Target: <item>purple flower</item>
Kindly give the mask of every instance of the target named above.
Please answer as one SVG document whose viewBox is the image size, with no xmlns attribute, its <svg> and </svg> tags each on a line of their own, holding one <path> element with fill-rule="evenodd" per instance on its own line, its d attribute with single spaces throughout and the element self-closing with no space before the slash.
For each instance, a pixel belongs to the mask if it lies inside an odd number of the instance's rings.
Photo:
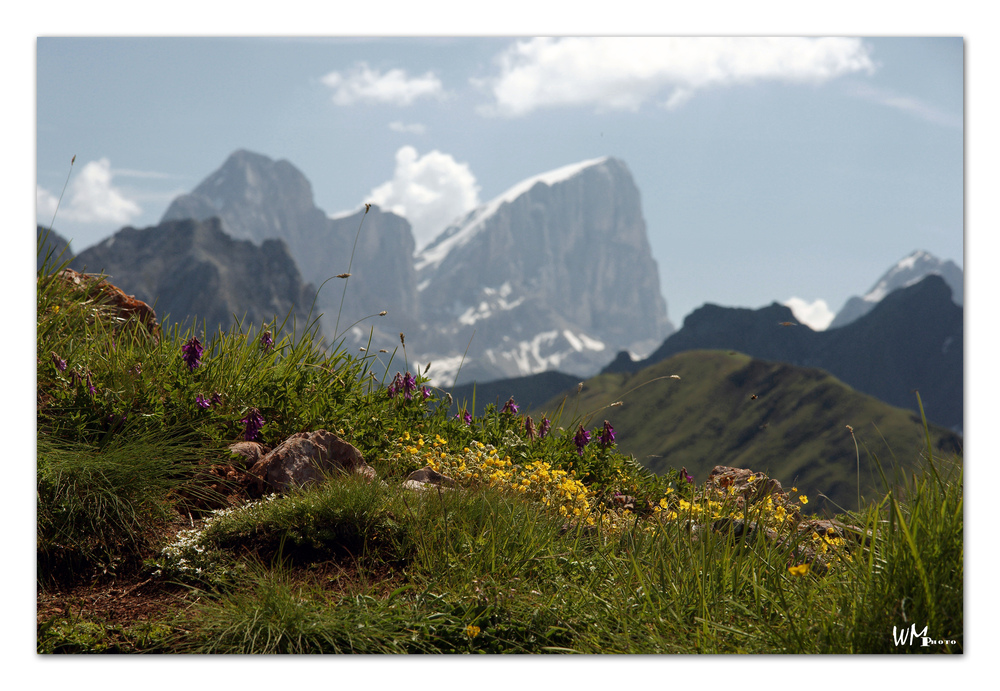
<svg viewBox="0 0 1000 691">
<path fill-rule="evenodd" d="M 403 389 L 403 378 L 401 374 L 397 372 L 393 380 L 387 390 L 388 394 L 390 398 L 394 398 L 397 393 Z"/>
<path fill-rule="evenodd" d="M 273 346 L 273 337 L 270 331 L 265 331 L 261 333 L 260 339 L 260 343 L 261 347 L 265 352 L 269 352 Z"/>
<path fill-rule="evenodd" d="M 245 441 L 254 441 L 257 437 L 260 430 L 266 422 L 257 408 L 251 407 L 248 412 L 246 417 L 240 420 L 245 426 L 244 437 Z"/>
<path fill-rule="evenodd" d="M 211 405 L 210 401 L 205 399 L 203 396 L 199 395 L 196 398 L 196 403 L 200 408 L 206 409 L 210 407 Z"/>
<path fill-rule="evenodd" d="M 501 412 L 506 413 L 516 414 L 519 408 L 515 403 L 513 397 L 510 397 L 508 401 L 505 404 Z"/>
<path fill-rule="evenodd" d="M 92 395 L 96 393 L 96 389 L 93 385 L 91 381 L 91 376 L 89 372 L 87 374 L 87 384 L 88 392 Z"/>
<path fill-rule="evenodd" d="M 582 457 L 584 448 L 590 441 L 591 437 L 591 433 L 583 428 L 581 424 L 574 438 L 574 442 L 577 448 L 578 454 Z"/>
<path fill-rule="evenodd" d="M 423 400 L 427 400 L 431 395 L 431 391 L 424 386 L 422 386 L 421 389 L 422 398 Z"/>
<path fill-rule="evenodd" d="M 686 469 L 686 467 L 682 467 L 681 473 L 684 477 L 687 482 L 689 483 L 693 483 L 693 476 L 689 475 Z"/>
<path fill-rule="evenodd" d="M 192 371 L 202 364 L 200 358 L 204 349 L 200 342 L 196 337 L 192 337 L 182 348 L 182 356 L 190 371 Z"/>
<path fill-rule="evenodd" d="M 67 363 L 65 359 L 59 358 L 53 351 L 51 354 L 54 363 L 59 372 L 64 372 L 67 368 Z"/>
<path fill-rule="evenodd" d="M 402 381 L 405 399 L 410 401 L 412 398 L 412 392 L 415 391 L 417 387 L 415 379 L 408 370 Z"/>
<path fill-rule="evenodd" d="M 539 440 L 547 436 L 551 426 L 551 422 L 548 418 L 543 418 L 539 428 L 539 434 L 538 432 Z"/>
<path fill-rule="evenodd" d="M 455 419 L 462 419 L 466 425 L 470 425 L 472 421 L 472 416 L 467 410 L 463 408 L 460 412 L 456 414 Z"/>
<path fill-rule="evenodd" d="M 615 443 L 615 436 L 613 428 L 607 420 L 604 420 L 604 426 L 599 437 L 599 441 L 603 448 L 607 448 Z"/>
<path fill-rule="evenodd" d="M 213 392 L 211 399 L 211 404 L 217 405 L 222 403 L 222 399 L 221 395 L 217 392 Z"/>
</svg>

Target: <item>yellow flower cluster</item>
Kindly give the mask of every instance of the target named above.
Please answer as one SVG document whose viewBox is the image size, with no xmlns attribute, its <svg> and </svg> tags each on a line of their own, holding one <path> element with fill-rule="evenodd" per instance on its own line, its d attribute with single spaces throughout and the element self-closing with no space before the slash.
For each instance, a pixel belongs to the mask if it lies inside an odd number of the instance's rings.
<svg viewBox="0 0 1000 691">
<path fill-rule="evenodd" d="M 546 461 L 535 461 L 522 466 L 513 464 L 509 456 L 502 457 L 494 446 L 475 441 L 458 453 L 449 452 L 446 440 L 437 434 L 430 443 L 419 433 L 414 440 L 408 432 L 404 432 L 397 445 L 396 460 L 425 465 L 451 478 L 461 485 L 485 484 L 491 487 L 507 489 L 537 501 L 563 516 L 578 518 L 593 526 L 595 519 L 591 512 L 591 496 L 589 490 L 568 471 L 556 468 Z"/>
</svg>

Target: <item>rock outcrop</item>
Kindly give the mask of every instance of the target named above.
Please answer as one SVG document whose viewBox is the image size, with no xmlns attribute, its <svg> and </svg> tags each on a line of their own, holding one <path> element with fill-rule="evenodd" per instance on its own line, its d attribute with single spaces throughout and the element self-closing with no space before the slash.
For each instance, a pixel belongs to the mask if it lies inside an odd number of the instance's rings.
<svg viewBox="0 0 1000 691">
<path fill-rule="evenodd" d="M 151 337 L 158 340 L 162 333 L 154 311 L 149 305 L 108 282 L 98 275 L 84 274 L 66 267 L 58 275 L 57 279 L 65 285 L 80 291 L 102 308 L 109 311 L 110 328 L 117 329 L 133 321 L 139 323 Z"/>
</svg>

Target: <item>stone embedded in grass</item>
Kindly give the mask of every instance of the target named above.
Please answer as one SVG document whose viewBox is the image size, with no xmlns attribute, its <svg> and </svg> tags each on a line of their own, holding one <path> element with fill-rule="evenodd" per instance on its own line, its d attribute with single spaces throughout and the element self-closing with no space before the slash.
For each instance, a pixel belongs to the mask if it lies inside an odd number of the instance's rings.
<svg viewBox="0 0 1000 691">
<path fill-rule="evenodd" d="M 360 451 L 334 434 L 323 429 L 312 432 L 305 432 L 292 435 L 263 457 L 249 470 L 251 474 L 261 478 L 267 486 L 279 493 L 292 487 L 324 482 L 330 473 L 358 474 L 374 480 L 376 474 L 374 469 L 366 463 Z"/>
<path fill-rule="evenodd" d="M 451 478 L 432 469 L 428 466 L 426 466 L 409 474 L 404 482 L 403 487 L 407 489 L 422 490 L 430 489 L 433 487 L 444 487 L 449 488 L 455 486 L 455 481 Z"/>
</svg>

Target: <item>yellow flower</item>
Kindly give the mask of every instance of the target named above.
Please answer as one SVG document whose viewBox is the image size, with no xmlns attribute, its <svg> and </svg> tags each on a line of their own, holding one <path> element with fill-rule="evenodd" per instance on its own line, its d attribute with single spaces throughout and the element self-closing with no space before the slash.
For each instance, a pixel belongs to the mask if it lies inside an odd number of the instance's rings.
<svg viewBox="0 0 1000 691">
<path fill-rule="evenodd" d="M 787 568 L 790 574 L 796 576 L 800 576 L 805 575 L 808 571 L 809 565 L 805 563 Z"/>
<path fill-rule="evenodd" d="M 480 631 L 481 631 L 480 627 L 472 625 L 468 625 L 465 630 L 466 635 L 470 638 L 474 638 L 479 635 Z"/>
<path fill-rule="evenodd" d="M 808 504 L 808 499 L 805 495 L 801 495 L 800 494 L 799 499 L 802 504 Z"/>
</svg>

